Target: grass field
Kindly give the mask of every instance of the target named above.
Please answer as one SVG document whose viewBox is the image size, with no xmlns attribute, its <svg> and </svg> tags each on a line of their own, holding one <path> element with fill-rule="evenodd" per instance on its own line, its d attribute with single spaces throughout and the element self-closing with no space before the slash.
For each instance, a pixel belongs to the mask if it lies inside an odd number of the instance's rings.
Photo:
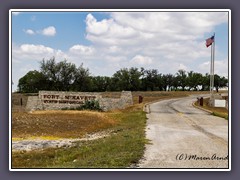
<svg viewBox="0 0 240 180">
<path fill-rule="evenodd" d="M 134 166 L 143 156 L 145 145 L 148 142 L 145 138 L 146 116 L 145 112 L 142 110 L 145 103 L 156 101 L 158 100 L 179 97 L 184 97 L 193 94 L 203 94 L 203 92 L 184 92 L 179 91 L 175 92 L 133 92 L 134 105 L 123 110 L 117 110 L 109 112 L 77 111 L 37 111 L 30 113 L 24 112 L 23 107 L 22 109 L 18 108 L 19 104 L 17 97 L 13 98 L 14 103 L 12 115 L 12 140 L 41 138 L 46 139 L 71 138 L 80 138 L 87 134 L 105 130 L 111 132 L 110 136 L 96 140 L 91 141 L 77 142 L 73 147 L 50 148 L 42 150 L 26 151 L 16 151 L 12 152 L 12 168 L 124 168 Z M 104 97 L 120 97 L 120 92 L 104 93 Z M 138 97 L 143 95 L 143 103 L 138 104 Z"/>
<path fill-rule="evenodd" d="M 148 141 L 145 138 L 145 132 L 146 116 L 142 109 L 142 105 L 136 105 L 125 110 L 106 113 L 103 113 L 102 121 L 107 119 L 108 123 L 104 123 L 103 128 L 111 129 L 111 136 L 92 141 L 78 142 L 75 146 L 67 148 L 50 148 L 42 150 L 30 151 L 12 152 L 12 167 L 15 168 L 120 168 L 129 167 L 132 165 L 136 164 L 143 155 L 145 143 Z M 88 112 L 85 117 L 92 116 L 92 112 Z M 73 111 L 74 114 L 68 114 L 69 118 L 76 115 Z M 54 135 L 62 136 L 61 131 Z M 52 135 L 51 132 L 44 134 L 47 135 Z M 78 134 L 76 131 L 72 137 Z M 78 133 L 82 133 L 81 128 Z M 81 121 L 82 117 L 77 121 Z M 91 124 L 84 121 L 87 124 Z M 18 138 L 18 135 L 14 136 Z M 63 123 L 63 128 L 65 123 Z M 68 133 L 69 137 L 70 133 Z"/>
</svg>

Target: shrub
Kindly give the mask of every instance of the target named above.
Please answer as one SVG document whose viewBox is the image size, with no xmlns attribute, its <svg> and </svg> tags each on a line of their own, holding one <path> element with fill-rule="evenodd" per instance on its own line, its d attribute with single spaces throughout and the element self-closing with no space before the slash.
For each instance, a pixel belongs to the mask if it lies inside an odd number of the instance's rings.
<svg viewBox="0 0 240 180">
<path fill-rule="evenodd" d="M 99 101 L 95 100 L 90 100 L 92 101 L 86 101 L 85 104 L 77 108 L 77 110 L 91 110 L 102 111 L 102 109 L 99 104 Z"/>
<path fill-rule="evenodd" d="M 99 102 L 100 101 L 94 100 L 88 101 L 87 99 L 84 104 L 75 108 L 71 108 L 73 107 L 69 108 L 67 107 L 60 109 L 63 110 L 93 110 L 98 111 L 102 111 L 104 110 L 100 107 Z"/>
</svg>

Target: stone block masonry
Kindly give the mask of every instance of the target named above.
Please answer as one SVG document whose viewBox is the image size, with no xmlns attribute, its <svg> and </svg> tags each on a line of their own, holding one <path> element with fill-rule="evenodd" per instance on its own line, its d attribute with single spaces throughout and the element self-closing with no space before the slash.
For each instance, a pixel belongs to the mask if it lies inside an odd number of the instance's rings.
<svg viewBox="0 0 240 180">
<path fill-rule="evenodd" d="M 120 98 L 101 98 L 99 99 L 100 107 L 102 107 L 104 111 L 107 111 L 115 109 L 123 109 L 128 106 L 133 105 L 133 101 L 132 94 L 130 91 L 122 91 L 121 96 Z"/>
<path fill-rule="evenodd" d="M 39 95 L 37 96 L 32 96 L 28 97 L 26 108 L 27 111 L 38 110 L 60 110 L 64 108 L 74 108 L 78 107 L 82 105 L 87 101 L 89 101 L 94 100 L 99 101 L 100 107 L 105 111 L 107 111 L 117 109 L 124 109 L 124 108 L 133 104 L 132 93 L 129 91 L 122 91 L 121 93 L 121 97 L 119 98 L 103 98 L 101 94 L 102 93 L 84 92 L 74 92 L 52 91 L 39 91 Z"/>
</svg>

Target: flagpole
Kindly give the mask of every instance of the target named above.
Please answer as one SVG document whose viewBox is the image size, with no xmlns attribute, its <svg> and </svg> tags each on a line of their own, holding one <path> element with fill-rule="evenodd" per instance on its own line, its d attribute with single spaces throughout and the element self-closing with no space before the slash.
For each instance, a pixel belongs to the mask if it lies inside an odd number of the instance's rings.
<svg viewBox="0 0 240 180">
<path fill-rule="evenodd" d="M 210 97 L 212 97 L 212 78 L 213 64 L 213 46 L 211 46 L 211 55 L 210 68 Z"/>
<path fill-rule="evenodd" d="M 210 105 L 213 106 L 214 106 L 214 100 L 215 102 L 214 97 L 214 66 L 215 50 L 215 32 L 213 36 L 214 38 L 214 40 L 212 45 L 211 46 L 211 59 L 210 74 Z"/>
<path fill-rule="evenodd" d="M 211 97 L 212 92 L 211 94 L 211 89 L 212 81 L 211 83 L 212 79 L 211 77 L 212 71 L 212 46 L 211 49 L 211 53 L 210 66 L 210 77 L 209 75 L 210 79 L 210 86 L 209 84 L 210 95 Z"/>
<path fill-rule="evenodd" d="M 216 38 L 215 37 L 215 33 L 214 31 L 214 36 L 213 49 L 213 83 L 212 81 L 213 85 L 213 89 L 214 89 L 214 68 L 215 54 L 215 44 Z M 215 91 L 213 91 L 213 92 L 214 92 Z"/>
<path fill-rule="evenodd" d="M 215 51 L 215 31 L 213 35 L 214 36 L 209 37 L 211 38 L 206 39 L 206 45 L 207 47 L 211 46 L 211 54 L 210 69 L 210 87 L 209 85 L 210 89 L 209 87 L 210 93 L 210 98 L 209 102 L 210 106 L 214 106 L 215 102 L 214 101 L 214 67 Z"/>
</svg>

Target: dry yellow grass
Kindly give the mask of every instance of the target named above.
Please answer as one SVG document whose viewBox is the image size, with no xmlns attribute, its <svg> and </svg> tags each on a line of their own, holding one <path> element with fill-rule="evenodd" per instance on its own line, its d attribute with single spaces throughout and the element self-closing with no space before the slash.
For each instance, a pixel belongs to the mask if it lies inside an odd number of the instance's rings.
<svg viewBox="0 0 240 180">
<path fill-rule="evenodd" d="M 31 113 L 21 112 L 13 112 L 12 117 L 12 138 L 22 138 L 41 137 L 64 138 L 80 138 L 86 134 L 96 132 L 113 126 L 117 122 L 113 119 L 109 117 L 106 113 L 95 112 L 89 111 L 36 111 Z"/>
</svg>

